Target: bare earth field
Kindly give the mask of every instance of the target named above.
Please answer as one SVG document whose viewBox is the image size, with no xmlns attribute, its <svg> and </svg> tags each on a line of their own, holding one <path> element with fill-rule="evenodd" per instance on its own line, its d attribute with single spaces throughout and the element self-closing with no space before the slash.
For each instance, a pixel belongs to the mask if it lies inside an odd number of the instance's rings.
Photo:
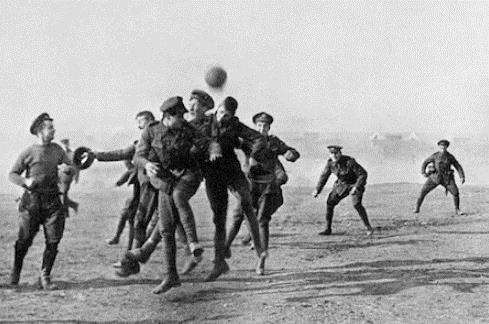
<svg viewBox="0 0 489 324">
<path fill-rule="evenodd" d="M 206 249 L 204 262 L 190 275 L 182 278 L 184 284 L 162 296 L 154 296 L 150 291 L 162 279 L 161 253 L 159 249 L 138 275 L 124 279 L 115 277 L 111 265 L 123 252 L 125 233 L 119 247 L 106 246 L 104 240 L 113 234 L 126 191 L 116 190 L 86 194 L 74 192 L 72 197 L 81 203 L 80 213 L 69 218 L 52 278 L 62 289 L 52 292 L 39 291 L 35 287 L 43 246 L 43 236 L 40 232 L 26 258 L 20 289 L 16 291 L 5 286 L 13 259 L 13 249 L 17 228 L 16 207 L 13 195 L 1 195 L 0 239 L 2 243 L 0 250 L 0 320 L 37 321 L 70 320 L 97 321 L 200 322 L 347 322 L 362 323 L 489 322 L 489 188 L 471 186 L 461 187 L 462 207 L 467 216 L 452 217 L 452 201 L 440 188 L 428 196 L 421 214 L 415 218 L 411 213 L 420 185 L 406 184 L 383 184 L 368 186 L 364 201 L 372 223 L 378 229 L 372 238 L 366 237 L 364 229 L 348 198 L 337 208 L 334 224 L 335 236 L 320 237 L 316 233 L 323 229 L 326 192 L 316 200 L 310 197 L 311 188 L 285 187 L 285 204 L 273 218 L 271 230 L 271 247 L 266 276 L 260 277 L 254 274 L 255 254 L 236 242 L 229 263 L 232 270 L 214 283 L 202 283 L 204 276 L 211 269 L 213 228 L 208 204 L 201 190 L 192 200 L 196 213 L 199 233 Z M 178 263 L 181 267 L 184 263 L 183 252 L 180 248 Z"/>
</svg>

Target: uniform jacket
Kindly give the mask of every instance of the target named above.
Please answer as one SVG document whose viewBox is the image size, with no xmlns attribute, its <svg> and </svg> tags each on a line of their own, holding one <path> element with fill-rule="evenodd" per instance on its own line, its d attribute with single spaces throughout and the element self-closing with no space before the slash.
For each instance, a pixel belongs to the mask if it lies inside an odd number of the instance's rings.
<svg viewBox="0 0 489 324">
<path fill-rule="evenodd" d="M 240 149 L 242 140 L 250 143 L 250 156 L 259 161 L 263 160 L 262 154 L 265 147 L 265 142 L 263 136 L 258 132 L 241 123 L 237 117 L 232 117 L 229 119 L 224 121 L 218 122 L 214 115 L 207 124 L 199 129 L 210 139 L 209 148 L 209 155 L 218 150 L 222 153 L 222 158 L 219 169 L 224 169 L 229 173 L 233 173 L 238 171 L 241 172 L 241 166 L 233 149 Z M 215 164 L 212 169 L 216 169 Z"/>
<path fill-rule="evenodd" d="M 136 147 L 138 141 L 134 141 L 133 144 L 125 148 L 111 151 L 97 152 L 96 156 L 97 160 L 106 162 L 113 161 L 124 161 L 127 170 L 120 178 L 116 183 L 121 184 L 127 181 L 129 185 L 134 184 L 137 179 L 141 184 L 149 180 L 147 178 L 141 171 L 136 168 L 132 162 L 134 158 Z"/>
<path fill-rule="evenodd" d="M 358 190 L 363 191 L 365 187 L 367 180 L 367 172 L 354 158 L 344 155 L 338 160 L 340 161 L 335 162 L 330 159 L 328 159 L 327 163 L 320 177 L 316 187 L 317 192 L 320 193 L 328 180 L 331 174 L 335 174 L 337 177 L 337 184 L 343 184 L 351 186 L 355 186 Z"/>
<path fill-rule="evenodd" d="M 153 162 L 159 164 L 160 168 L 163 172 L 178 171 L 182 171 L 187 169 L 194 170 L 199 168 L 194 155 L 199 155 L 203 151 L 207 149 L 208 142 L 204 136 L 186 121 L 183 121 L 181 127 L 175 128 L 169 128 L 164 126 L 162 122 L 154 122 L 144 129 L 142 133 L 136 149 L 134 162 L 137 167 L 144 169 L 147 162 Z"/>
<path fill-rule="evenodd" d="M 452 154 L 448 152 L 443 153 L 441 152 L 436 152 L 429 157 L 424 161 L 422 165 L 421 172 L 423 175 L 428 176 L 426 173 L 426 168 L 429 163 L 433 163 L 435 168 L 435 172 L 429 176 L 436 182 L 444 184 L 448 184 L 453 177 L 453 173 L 452 166 L 456 169 L 459 174 L 460 178 L 465 178 L 464 171 L 462 167 Z"/>
</svg>

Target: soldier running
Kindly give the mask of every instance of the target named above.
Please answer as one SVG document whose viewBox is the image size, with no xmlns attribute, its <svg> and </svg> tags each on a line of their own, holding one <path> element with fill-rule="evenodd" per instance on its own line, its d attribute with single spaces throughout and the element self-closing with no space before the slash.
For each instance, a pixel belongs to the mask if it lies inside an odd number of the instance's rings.
<svg viewBox="0 0 489 324">
<path fill-rule="evenodd" d="M 43 226 L 45 241 L 45 247 L 43 255 L 39 284 L 42 289 L 51 290 L 58 288 L 51 281 L 50 274 L 58 252 L 58 245 L 63 235 L 65 220 L 65 207 L 60 198 L 58 170 L 58 165 L 64 164 L 71 165 L 70 160 L 63 149 L 57 144 L 53 142 L 55 131 L 53 120 L 46 112 L 36 118 L 30 128 L 30 133 L 38 137 L 39 143 L 32 145 L 20 154 L 9 174 L 9 180 L 25 189 L 19 205 L 19 230 L 18 237 L 15 243 L 15 250 L 14 265 L 10 277 L 10 284 L 14 286 L 18 285 L 24 258 L 36 235 L 41 225 Z M 21 176 L 25 171 L 25 177 Z"/>
<path fill-rule="evenodd" d="M 420 212 L 420 208 L 426 195 L 438 186 L 441 185 L 445 187 L 446 191 L 451 193 L 453 196 L 455 211 L 455 215 L 461 215 L 460 208 L 459 190 L 455 181 L 452 165 L 457 171 L 463 185 L 465 182 L 465 176 L 463 168 L 452 154 L 446 151 L 450 144 L 449 140 L 440 140 L 437 144 L 439 147 L 439 152 L 434 153 L 424 161 L 421 168 L 421 172 L 427 179 L 421 191 L 419 198 L 418 198 L 414 212 L 416 214 Z M 427 173 L 427 166 L 429 165 L 435 168 L 429 173 Z"/>
<path fill-rule="evenodd" d="M 158 207 L 160 215 L 159 223 L 164 252 L 164 261 L 166 269 L 166 278 L 153 291 L 156 295 L 181 285 L 176 266 L 176 251 L 175 232 L 177 223 L 182 222 L 188 241 L 198 247 L 198 242 L 194 216 L 188 200 L 196 193 L 202 179 L 201 172 L 193 156 L 193 152 L 197 153 L 207 148 L 207 144 L 203 136 L 190 125 L 183 117 L 186 110 L 181 97 L 172 97 L 165 101 L 160 108 L 163 113 L 163 121 L 153 123 L 143 131 L 136 150 L 135 161 L 136 165 L 144 169 L 153 183 L 159 190 L 159 203 Z M 193 250 L 195 256 L 201 255 L 202 248 Z"/>
<path fill-rule="evenodd" d="M 250 169 L 249 176 L 251 183 L 251 191 L 253 206 L 257 213 L 257 217 L 259 224 L 259 231 L 262 249 L 264 254 L 268 257 L 269 235 L 269 224 L 271 217 L 283 203 L 283 198 L 281 186 L 286 182 L 286 176 L 282 166 L 277 155 L 284 155 L 287 161 L 295 162 L 301 155 L 293 148 L 287 145 L 277 137 L 269 134 L 270 126 L 273 121 L 273 117 L 265 112 L 261 112 L 253 116 L 253 122 L 256 126 L 256 129 L 263 135 L 266 140 L 266 148 L 263 162 L 255 166 Z M 239 230 L 244 218 L 243 211 L 240 209 L 235 211 L 233 218 L 233 223 L 227 237 L 226 245 L 227 257 L 231 257 L 230 247 Z M 266 258 L 262 258 L 256 273 L 264 275 L 265 259 Z"/>
<path fill-rule="evenodd" d="M 150 258 L 152 254 L 161 240 L 161 234 L 157 225 L 154 229 L 147 231 L 148 238 L 141 247 L 126 252 L 121 262 L 122 268 L 115 273 L 123 278 L 139 272 L 139 263 L 146 263 Z M 187 122 L 202 133 L 204 133 L 204 129 L 211 119 L 205 113 L 214 107 L 214 102 L 211 96 L 204 91 L 196 89 L 191 92 L 188 112 L 187 115 Z M 181 272 L 182 276 L 189 273 L 202 261 L 202 255 L 195 256 L 191 251 L 192 250 L 187 244 L 186 236 L 181 223 L 177 223 L 177 236 L 180 242 L 186 245 L 190 257 Z M 208 154 L 202 153 L 193 156 L 201 169 L 204 169 L 208 158 Z"/>
<path fill-rule="evenodd" d="M 319 235 L 331 235 L 332 220 L 335 206 L 343 199 L 351 194 L 353 206 L 357 211 L 367 229 L 367 235 L 373 235 L 373 230 L 368 219 L 367 213 L 362 203 L 363 196 L 367 179 L 367 173 L 365 169 L 351 157 L 341 154 L 342 146 L 331 145 L 327 147 L 330 152 L 330 156 L 317 184 L 316 189 L 312 194 L 314 198 L 318 197 L 329 178 L 331 174 L 337 175 L 337 181 L 335 182 L 327 200 L 327 207 L 326 220 L 327 226 L 325 230 L 319 233 Z"/>
<path fill-rule="evenodd" d="M 256 161 L 261 161 L 261 154 L 265 146 L 264 138 L 256 131 L 249 128 L 240 122 L 234 115 L 238 105 L 237 101 L 231 97 L 227 97 L 218 107 L 209 125 L 205 130 L 205 135 L 211 138 L 209 150 L 209 163 L 204 170 L 206 182 L 206 191 L 213 213 L 213 221 L 215 225 L 215 233 L 214 237 L 215 253 L 214 266 L 210 274 L 206 277 L 205 281 L 214 281 L 222 274 L 230 270 L 225 260 L 226 252 L 226 219 L 228 203 L 228 188 L 232 191 L 248 220 L 256 252 L 260 259 L 256 269 L 259 274 L 260 267 L 267 255 L 262 249 L 260 244 L 258 223 L 252 206 L 251 195 L 249 184 L 233 149 L 241 147 L 240 139 L 252 143 L 252 149 L 250 155 L 250 166 L 256 165 Z"/>
</svg>

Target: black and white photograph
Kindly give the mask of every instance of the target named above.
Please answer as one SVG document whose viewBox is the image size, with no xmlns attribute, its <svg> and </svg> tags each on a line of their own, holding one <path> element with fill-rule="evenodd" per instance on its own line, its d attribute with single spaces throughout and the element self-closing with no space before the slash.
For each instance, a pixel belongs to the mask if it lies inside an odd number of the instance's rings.
<svg viewBox="0 0 489 324">
<path fill-rule="evenodd" d="M 155 1 L 115 0 L 0 1 L 0 322 L 19 323 L 489 323 L 489 1 L 411 1 L 173 0 Z"/>
</svg>

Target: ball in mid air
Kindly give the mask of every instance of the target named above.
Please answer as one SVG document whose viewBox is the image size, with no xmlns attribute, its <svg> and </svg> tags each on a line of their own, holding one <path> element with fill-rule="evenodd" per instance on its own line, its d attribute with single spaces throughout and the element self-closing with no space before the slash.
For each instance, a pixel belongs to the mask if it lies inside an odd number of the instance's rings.
<svg viewBox="0 0 489 324">
<path fill-rule="evenodd" d="M 205 82 L 212 88 L 221 88 L 223 87 L 225 83 L 227 78 L 227 74 L 225 70 L 222 67 L 218 66 L 212 66 L 207 72 L 205 76 Z"/>
</svg>

